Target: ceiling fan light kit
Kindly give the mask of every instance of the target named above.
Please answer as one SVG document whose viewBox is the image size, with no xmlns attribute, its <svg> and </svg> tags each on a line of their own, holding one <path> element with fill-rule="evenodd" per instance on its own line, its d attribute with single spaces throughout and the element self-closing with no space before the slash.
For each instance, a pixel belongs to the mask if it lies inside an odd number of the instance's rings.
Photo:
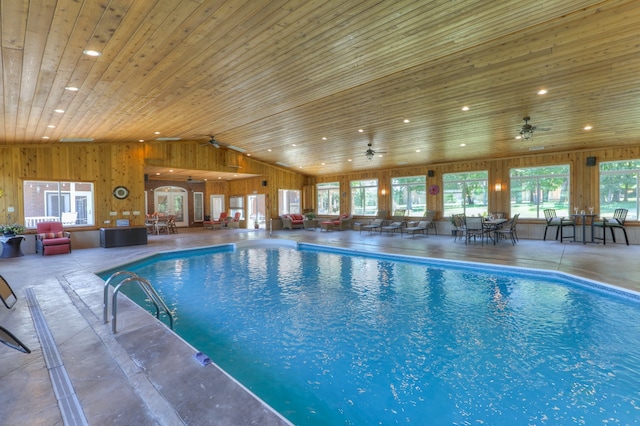
<svg viewBox="0 0 640 426">
<path fill-rule="evenodd" d="M 525 123 L 519 133 L 522 140 L 533 140 L 533 133 L 535 129 L 535 126 L 530 125 L 528 122 L 531 120 L 529 116 L 527 116 L 522 119 L 526 122 Z"/>
</svg>

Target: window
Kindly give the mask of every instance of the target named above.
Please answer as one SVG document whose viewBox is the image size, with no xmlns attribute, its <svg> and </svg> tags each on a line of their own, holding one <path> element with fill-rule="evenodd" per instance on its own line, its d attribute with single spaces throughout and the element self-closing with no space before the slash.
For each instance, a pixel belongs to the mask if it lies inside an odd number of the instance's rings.
<svg viewBox="0 0 640 426">
<path fill-rule="evenodd" d="M 453 173 L 443 175 L 443 184 L 444 216 L 450 216 L 456 214 L 463 214 L 469 216 L 475 216 L 487 213 L 488 208 L 487 203 L 488 171 L 479 171 L 477 172 Z"/>
<path fill-rule="evenodd" d="M 95 224 L 95 219 L 93 211 L 94 205 L 94 188 L 93 183 L 83 182 L 26 181 L 23 188 L 24 200 L 25 228 L 36 228 L 37 222 L 54 221 L 61 221 L 65 227 L 80 226 L 91 226 Z"/>
<path fill-rule="evenodd" d="M 391 178 L 392 211 L 399 209 L 406 209 L 406 216 L 420 216 L 424 215 L 426 208 L 426 176 L 417 176 L 413 177 Z"/>
<path fill-rule="evenodd" d="M 230 208 L 230 217 L 233 218 L 238 211 L 240 214 L 240 220 L 243 220 L 244 218 L 243 196 L 230 196 L 229 200 Z"/>
<path fill-rule="evenodd" d="M 194 222 L 202 222 L 204 219 L 204 192 L 193 192 L 194 212 Z"/>
<path fill-rule="evenodd" d="M 378 190 L 378 183 L 377 179 L 370 180 L 350 181 L 351 191 L 351 214 L 355 215 L 372 216 L 376 215 L 378 208 L 378 198 L 377 194 Z"/>
<path fill-rule="evenodd" d="M 301 190 L 278 190 L 278 201 L 279 215 L 298 213 L 301 213 L 301 208 L 300 204 L 301 196 Z"/>
<path fill-rule="evenodd" d="M 518 168 L 510 170 L 510 179 L 511 215 L 519 213 L 521 218 L 529 218 L 544 219 L 544 209 L 555 209 L 558 216 L 569 216 L 569 175 L 570 169 L 569 165 L 550 166 L 529 168 Z"/>
<path fill-rule="evenodd" d="M 638 195 L 640 179 L 640 160 L 626 160 L 628 161 L 608 162 L 604 162 L 600 163 L 600 204 L 598 214 L 605 217 L 612 217 L 615 209 L 621 208 L 628 209 L 627 220 L 638 220 L 640 208 L 638 201 Z"/>
<path fill-rule="evenodd" d="M 340 215 L 340 187 L 339 182 L 332 182 L 330 183 L 320 183 L 316 185 L 318 215 Z"/>
</svg>

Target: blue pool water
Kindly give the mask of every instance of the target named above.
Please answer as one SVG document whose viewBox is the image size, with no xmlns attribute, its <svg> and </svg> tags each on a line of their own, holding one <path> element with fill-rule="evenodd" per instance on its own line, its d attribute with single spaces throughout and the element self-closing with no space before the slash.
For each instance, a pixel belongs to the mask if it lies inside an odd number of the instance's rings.
<svg viewBox="0 0 640 426">
<path fill-rule="evenodd" d="M 301 250 L 284 248 L 210 249 L 163 255 L 119 268 L 133 271 L 152 282 L 176 316 L 175 331 L 295 424 L 304 425 L 372 425 L 409 424 L 432 425 L 493 425 L 640 424 L 640 301 L 635 297 L 544 273 L 530 275 L 506 268 L 481 268 L 465 264 L 379 256 L 367 257 L 303 245 Z"/>
</svg>

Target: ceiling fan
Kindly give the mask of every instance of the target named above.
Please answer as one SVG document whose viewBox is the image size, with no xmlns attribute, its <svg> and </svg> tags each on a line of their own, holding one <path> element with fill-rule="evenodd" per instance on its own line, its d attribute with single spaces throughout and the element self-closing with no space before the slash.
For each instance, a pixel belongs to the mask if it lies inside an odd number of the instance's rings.
<svg viewBox="0 0 640 426">
<path fill-rule="evenodd" d="M 205 143 L 201 145 L 209 145 L 219 149 L 220 148 L 223 146 L 225 146 L 215 139 L 215 136 L 211 135 L 207 135 L 209 136 L 209 140 Z"/>
<path fill-rule="evenodd" d="M 533 140 L 533 134 L 535 130 L 542 131 L 547 131 L 551 129 L 547 128 L 539 128 L 528 123 L 532 119 L 528 116 L 524 116 L 523 119 L 525 123 L 518 134 L 517 139 L 526 140 Z"/>
<path fill-rule="evenodd" d="M 368 160 L 372 160 L 376 153 L 379 154 L 386 154 L 386 152 L 382 151 L 374 151 L 372 147 L 372 142 L 369 142 L 368 144 L 368 148 L 365 153 L 365 157 L 366 156 Z"/>
<path fill-rule="evenodd" d="M 190 184 L 193 183 L 202 183 L 203 181 L 204 180 L 193 179 L 192 176 L 188 176 L 186 182 Z"/>
</svg>

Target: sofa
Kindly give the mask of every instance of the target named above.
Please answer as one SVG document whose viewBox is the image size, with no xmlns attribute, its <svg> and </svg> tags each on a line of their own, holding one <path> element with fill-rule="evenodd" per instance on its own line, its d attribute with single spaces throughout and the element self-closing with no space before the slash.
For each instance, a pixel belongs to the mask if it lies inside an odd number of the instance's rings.
<svg viewBox="0 0 640 426">
<path fill-rule="evenodd" d="M 287 228 L 291 230 L 304 228 L 304 216 L 301 214 L 287 214 L 281 216 L 282 223 L 283 225 L 283 229 Z"/>
<path fill-rule="evenodd" d="M 42 253 L 42 255 L 62 254 L 71 253 L 71 242 L 70 233 L 63 230 L 63 226 L 62 222 L 42 222 L 37 223 L 36 246 L 36 253 Z"/>
</svg>

